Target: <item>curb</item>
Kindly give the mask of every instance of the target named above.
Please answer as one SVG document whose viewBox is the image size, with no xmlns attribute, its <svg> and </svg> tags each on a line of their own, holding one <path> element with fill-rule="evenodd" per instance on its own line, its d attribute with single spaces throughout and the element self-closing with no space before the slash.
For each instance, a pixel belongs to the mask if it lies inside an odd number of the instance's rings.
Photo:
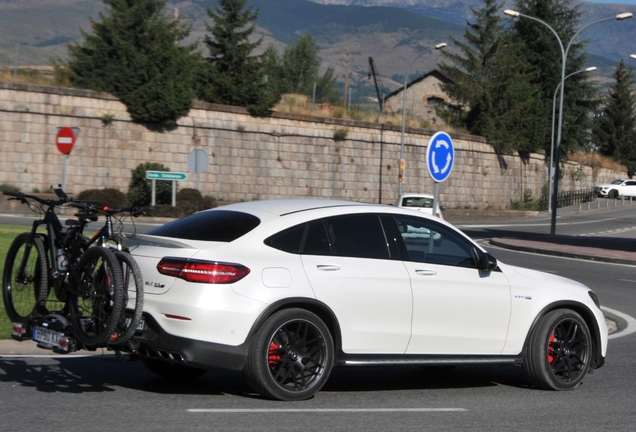
<svg viewBox="0 0 636 432">
<path fill-rule="evenodd" d="M 618 264 L 636 265 L 636 253 L 634 258 L 621 256 L 613 256 L 607 255 L 607 250 L 603 249 L 596 249 L 594 253 L 577 250 L 575 246 L 571 250 L 559 249 L 559 244 L 522 240 L 509 239 L 505 238 L 493 238 L 488 241 L 491 245 L 513 250 L 535 253 L 545 255 L 559 256 L 563 257 Z"/>
</svg>

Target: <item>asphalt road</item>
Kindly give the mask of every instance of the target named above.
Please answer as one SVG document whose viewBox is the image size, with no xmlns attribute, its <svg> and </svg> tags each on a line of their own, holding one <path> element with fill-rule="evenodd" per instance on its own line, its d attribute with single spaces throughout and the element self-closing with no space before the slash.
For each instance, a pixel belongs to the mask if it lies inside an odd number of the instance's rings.
<svg viewBox="0 0 636 432">
<path fill-rule="evenodd" d="M 519 366 L 460 366 L 453 369 L 407 367 L 389 368 L 336 368 L 325 388 L 314 399 L 296 403 L 283 403 L 264 400 L 251 393 L 239 373 L 216 370 L 191 383 L 170 383 L 156 377 L 137 362 L 125 362 L 111 355 L 83 357 L 0 357 L 0 429 L 7 431 L 43 430 L 52 431 L 136 430 L 143 431 L 203 430 L 244 431 L 280 430 L 295 431 L 385 431 L 389 430 L 474 431 L 634 431 L 636 412 L 633 408 L 636 395 L 636 337 L 629 328 L 610 339 L 606 365 L 587 377 L 581 387 L 572 392 L 548 392 L 529 388 Z M 483 227 L 464 225 L 464 229 L 482 242 L 501 261 L 558 274 L 581 281 L 598 292 L 602 305 L 627 317 L 636 316 L 636 269 L 632 266 L 593 262 L 524 253 L 494 248 L 484 241 L 494 234 L 531 235 L 550 231 L 539 217 L 532 221 L 515 221 Z M 562 217 L 557 232 L 572 230 L 569 235 L 621 240 L 633 234 L 629 226 L 636 227 L 635 205 L 629 213 L 621 214 L 619 209 Z M 604 226 L 612 233 L 598 234 Z"/>
</svg>

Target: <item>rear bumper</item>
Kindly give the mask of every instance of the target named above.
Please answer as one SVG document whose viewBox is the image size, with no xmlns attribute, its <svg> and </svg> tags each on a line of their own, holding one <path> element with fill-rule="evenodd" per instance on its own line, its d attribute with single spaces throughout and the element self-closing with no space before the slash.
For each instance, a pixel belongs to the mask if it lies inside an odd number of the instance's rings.
<svg viewBox="0 0 636 432">
<path fill-rule="evenodd" d="M 177 364 L 205 369 L 219 368 L 237 370 L 242 370 L 245 364 L 249 345 L 248 341 L 238 346 L 232 346 L 185 338 L 168 334 L 151 315 L 144 314 L 145 324 L 145 330 L 135 338 L 137 346 L 131 351 L 132 358 L 151 358 Z"/>
</svg>

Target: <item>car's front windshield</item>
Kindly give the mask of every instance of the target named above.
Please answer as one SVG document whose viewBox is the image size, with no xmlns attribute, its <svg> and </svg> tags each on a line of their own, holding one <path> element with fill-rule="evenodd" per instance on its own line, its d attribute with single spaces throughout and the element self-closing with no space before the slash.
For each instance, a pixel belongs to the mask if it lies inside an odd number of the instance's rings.
<svg viewBox="0 0 636 432">
<path fill-rule="evenodd" d="M 624 180 L 619 179 L 614 181 L 613 180 L 612 184 L 622 184 Z"/>
</svg>

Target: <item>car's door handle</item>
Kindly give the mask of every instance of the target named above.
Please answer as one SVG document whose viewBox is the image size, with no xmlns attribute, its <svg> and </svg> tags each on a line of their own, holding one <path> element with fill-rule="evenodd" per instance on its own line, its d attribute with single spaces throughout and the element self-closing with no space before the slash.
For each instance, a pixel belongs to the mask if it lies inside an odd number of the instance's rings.
<svg viewBox="0 0 636 432">
<path fill-rule="evenodd" d="M 415 273 L 422 276 L 436 276 L 437 274 L 437 272 L 433 270 L 415 270 Z"/>
<path fill-rule="evenodd" d="M 321 271 L 338 271 L 342 268 L 340 266 L 334 265 L 317 265 L 317 269 Z"/>
</svg>

